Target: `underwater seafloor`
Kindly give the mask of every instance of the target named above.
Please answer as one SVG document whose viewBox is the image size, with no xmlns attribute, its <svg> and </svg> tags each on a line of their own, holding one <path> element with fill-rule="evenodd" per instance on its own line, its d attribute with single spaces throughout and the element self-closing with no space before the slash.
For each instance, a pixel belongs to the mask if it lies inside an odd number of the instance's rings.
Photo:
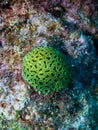
<svg viewBox="0 0 98 130">
<path fill-rule="evenodd" d="M 98 66 L 98 0 L 16 0 L 0 0 L 0 130 L 98 130 Z M 72 84 L 68 87 L 61 91 L 56 93 L 51 93 L 47 95 L 43 95 L 39 94 L 32 89 L 23 79 L 21 75 L 21 63 L 24 56 L 34 47 L 40 45 L 53 47 L 62 52 L 67 57 L 68 61 L 74 72 Z"/>
</svg>

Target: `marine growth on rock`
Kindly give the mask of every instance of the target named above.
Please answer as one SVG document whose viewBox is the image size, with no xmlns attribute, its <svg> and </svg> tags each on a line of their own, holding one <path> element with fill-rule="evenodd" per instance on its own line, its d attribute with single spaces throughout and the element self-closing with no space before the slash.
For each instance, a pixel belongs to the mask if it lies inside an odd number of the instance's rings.
<svg viewBox="0 0 98 130">
<path fill-rule="evenodd" d="M 36 47 L 25 55 L 22 62 L 22 76 L 25 81 L 32 87 L 34 88 L 34 90 L 43 94 L 46 94 L 54 91 L 57 92 L 66 87 L 71 82 L 72 76 L 72 70 L 69 65 L 67 61 L 66 56 L 59 51 L 51 47 L 47 47 L 39 46 L 41 47 Z"/>
</svg>

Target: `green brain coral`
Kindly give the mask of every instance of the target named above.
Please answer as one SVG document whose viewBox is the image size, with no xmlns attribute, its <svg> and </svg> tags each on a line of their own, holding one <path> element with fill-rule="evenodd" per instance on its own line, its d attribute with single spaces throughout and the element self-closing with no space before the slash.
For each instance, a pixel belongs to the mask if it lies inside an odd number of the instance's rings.
<svg viewBox="0 0 98 130">
<path fill-rule="evenodd" d="M 62 53 L 51 47 L 44 47 L 40 46 L 42 47 L 37 47 L 32 50 L 28 53 L 26 55 L 23 59 L 22 64 L 22 76 L 25 81 L 31 86 L 35 89 L 34 90 L 39 92 L 43 94 L 46 94 L 52 91 L 58 91 L 60 90 L 69 84 L 71 80 L 72 75 L 72 71 L 69 65 L 68 65 L 66 57 Z"/>
</svg>

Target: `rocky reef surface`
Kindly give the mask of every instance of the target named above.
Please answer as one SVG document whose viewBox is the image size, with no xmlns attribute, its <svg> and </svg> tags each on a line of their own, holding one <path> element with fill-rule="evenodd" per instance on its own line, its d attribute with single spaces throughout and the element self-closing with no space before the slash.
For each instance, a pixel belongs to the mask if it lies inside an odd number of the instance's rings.
<svg viewBox="0 0 98 130">
<path fill-rule="evenodd" d="M 97 104 L 98 96 L 98 1 L 96 0 L 56 0 L 11 0 L 1 0 L 0 3 L 0 129 L 5 130 L 93 130 L 97 130 L 98 128 L 97 123 L 98 125 L 98 102 Z M 54 92 L 48 95 L 40 95 L 31 88 L 23 79 L 21 75 L 21 63 L 24 56 L 32 49 L 36 46 L 40 46 L 40 45 L 53 47 L 62 52 L 67 57 L 68 61 L 74 72 L 72 84 L 70 86 L 59 92 Z"/>
</svg>

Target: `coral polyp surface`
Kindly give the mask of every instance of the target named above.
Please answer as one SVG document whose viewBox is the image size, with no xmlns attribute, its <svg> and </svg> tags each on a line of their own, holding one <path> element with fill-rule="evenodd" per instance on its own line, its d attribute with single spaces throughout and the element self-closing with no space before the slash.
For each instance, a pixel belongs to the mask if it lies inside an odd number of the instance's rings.
<svg viewBox="0 0 98 130">
<path fill-rule="evenodd" d="M 46 94 L 53 91 L 57 91 L 56 92 L 67 86 L 70 83 L 72 75 L 72 71 L 70 67 L 64 54 L 63 54 L 59 51 L 51 47 L 46 47 L 40 46 L 42 47 L 35 47 L 34 49 L 27 53 L 23 59 L 22 66 L 22 76 L 25 81 L 27 81 L 28 84 L 34 88 L 34 90 L 39 92 L 43 94 Z"/>
</svg>

